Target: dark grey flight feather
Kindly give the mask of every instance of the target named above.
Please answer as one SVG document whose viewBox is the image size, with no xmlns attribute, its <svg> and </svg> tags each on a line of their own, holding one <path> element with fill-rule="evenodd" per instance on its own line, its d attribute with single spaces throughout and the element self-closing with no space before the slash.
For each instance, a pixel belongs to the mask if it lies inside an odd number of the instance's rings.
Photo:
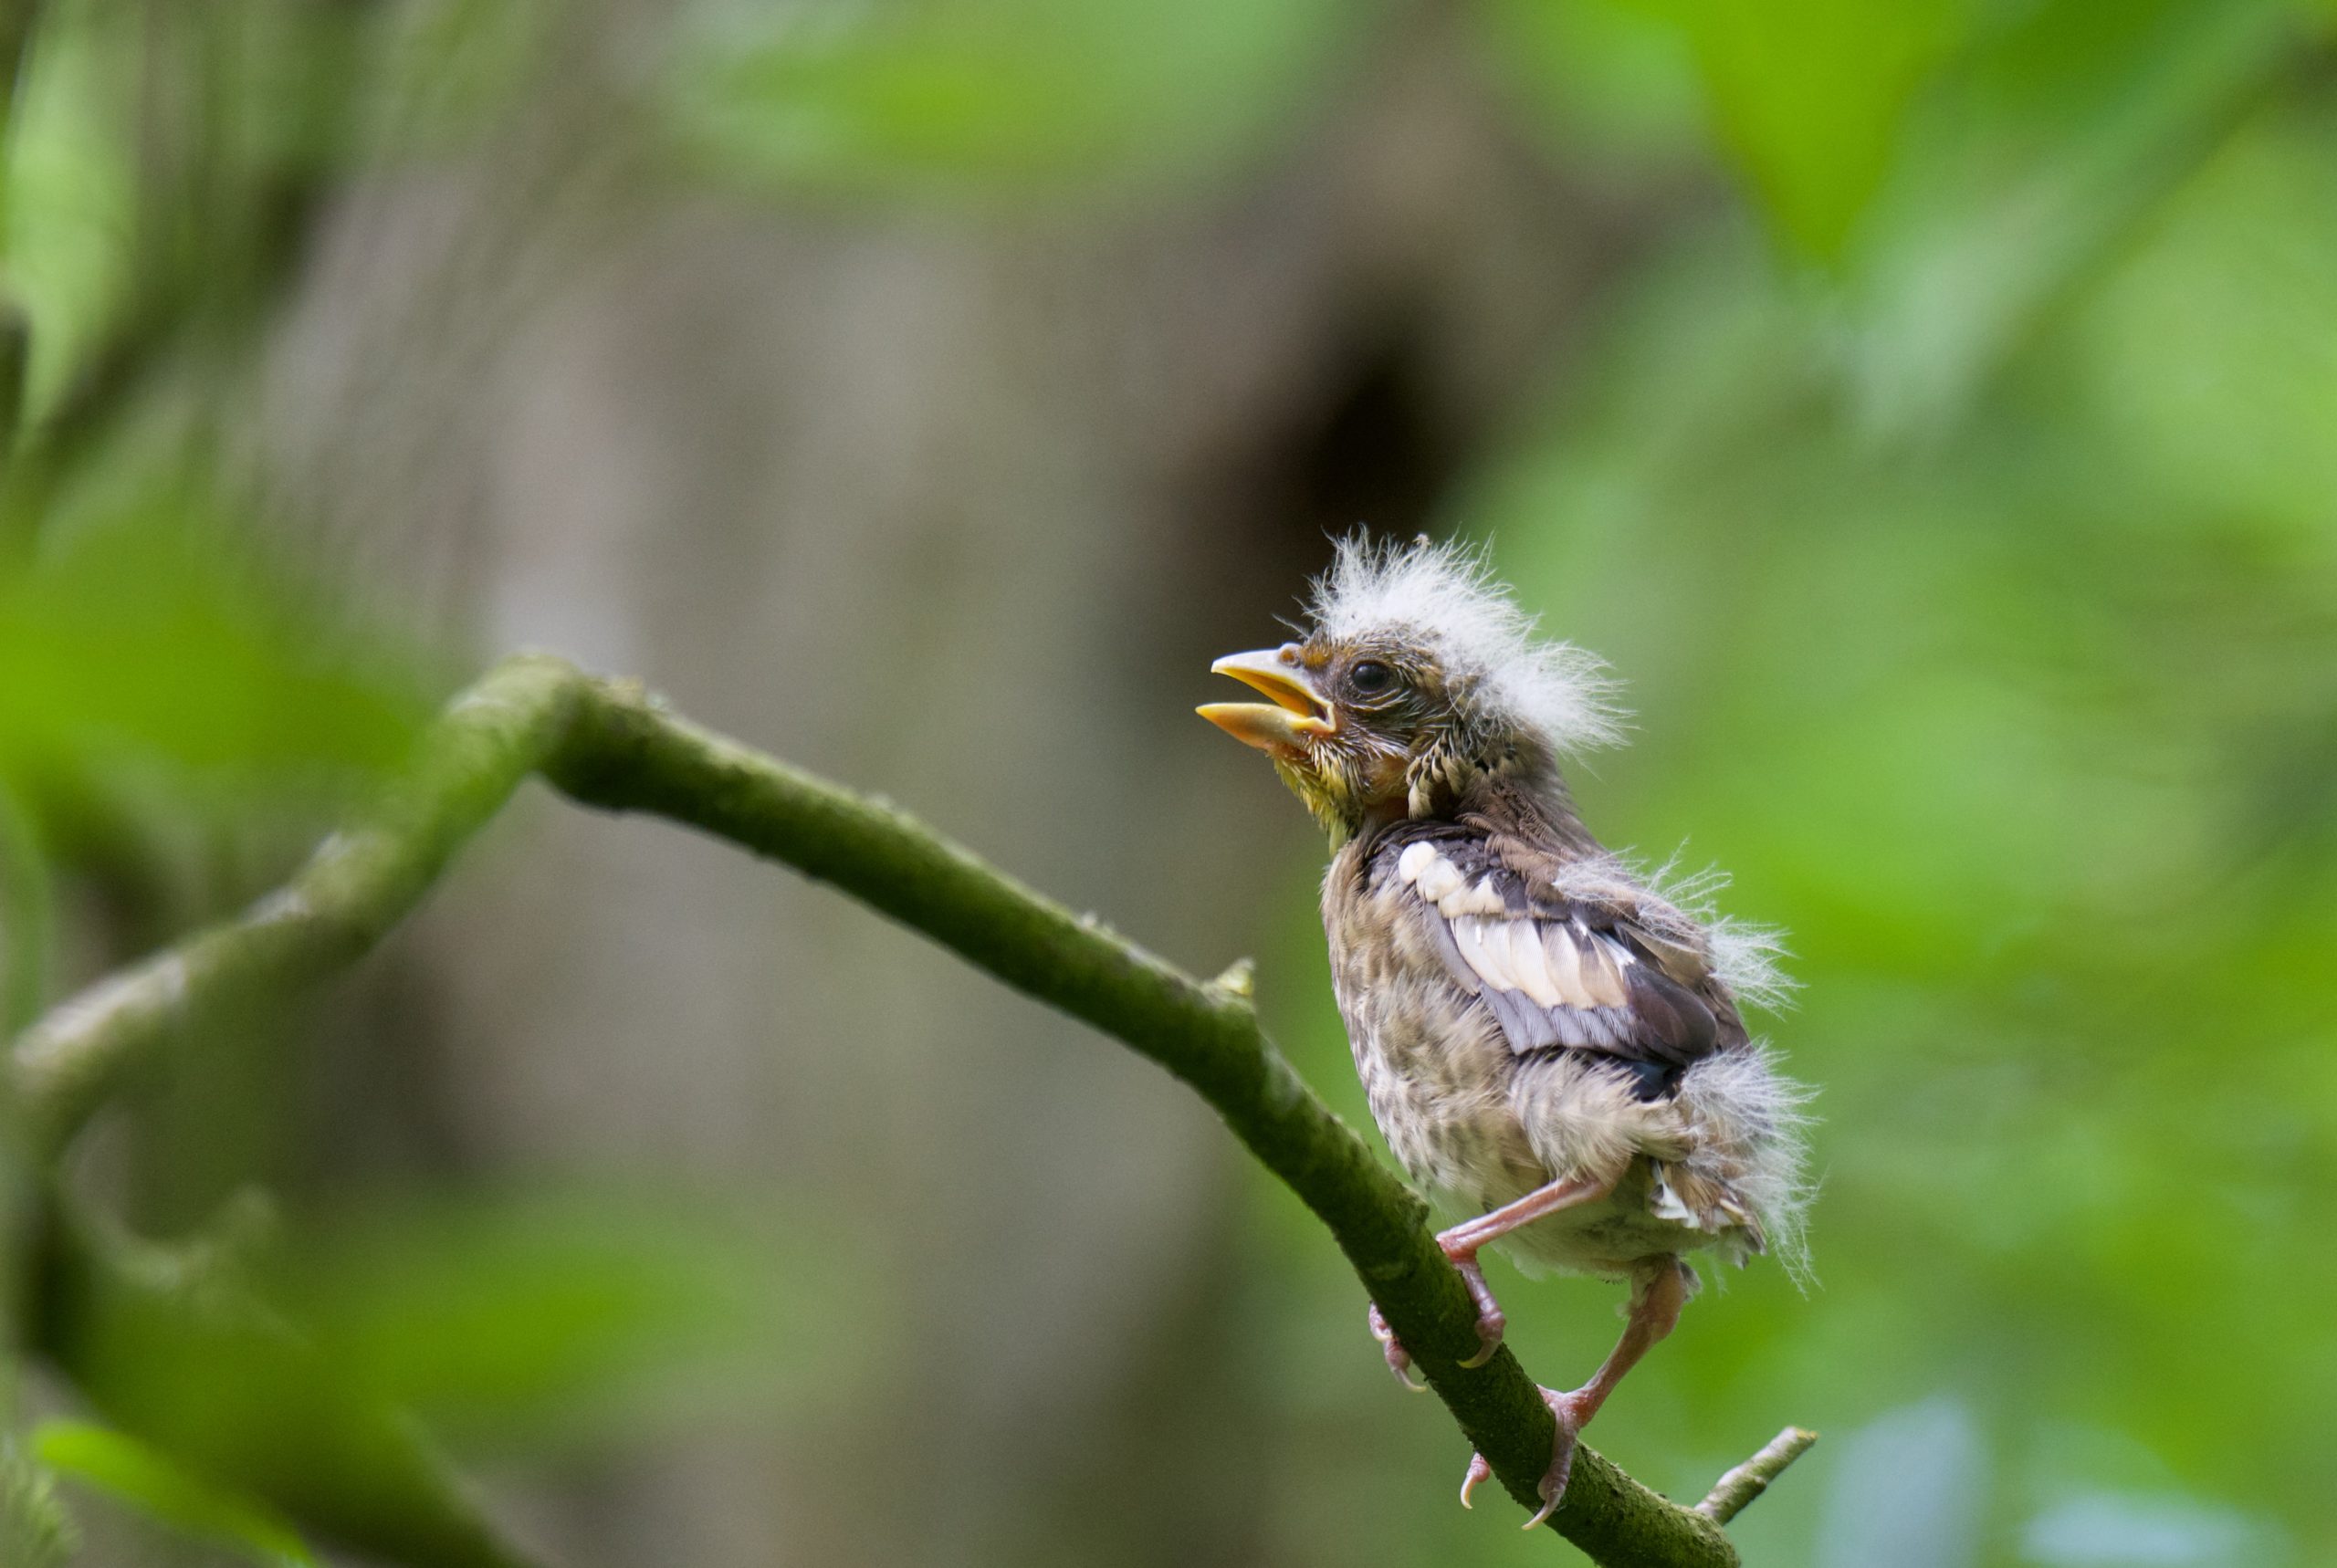
<svg viewBox="0 0 2337 1568">
<path fill-rule="evenodd" d="M 1559 889 L 1560 852 L 1482 821 L 1395 821 L 1362 849 L 1367 878 L 1411 884 L 1406 914 L 1420 925 L 1450 978 L 1482 1002 L 1518 1056 L 1554 1049 L 1588 1051 L 1657 1070 L 1651 1079 L 1677 1082 L 1677 1071 L 1747 1038 L 1735 1009 L 1700 956 L 1655 935 L 1617 903 L 1569 895 Z"/>
</svg>

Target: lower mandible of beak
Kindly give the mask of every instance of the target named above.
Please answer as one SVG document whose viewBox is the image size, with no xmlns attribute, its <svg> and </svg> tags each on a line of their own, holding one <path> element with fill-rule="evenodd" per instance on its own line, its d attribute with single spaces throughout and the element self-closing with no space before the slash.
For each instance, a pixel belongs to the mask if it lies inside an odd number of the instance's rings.
<svg viewBox="0 0 2337 1568">
<path fill-rule="evenodd" d="M 1271 704 L 1218 703 L 1200 706 L 1195 712 L 1243 743 L 1270 752 L 1295 756 L 1304 754 L 1318 737 L 1331 733 L 1334 727 L 1328 720 L 1294 714 Z"/>
<path fill-rule="evenodd" d="M 1330 706 L 1291 649 L 1260 651 L 1226 656 L 1212 664 L 1212 672 L 1239 679 L 1273 700 L 1270 703 L 1217 703 L 1200 706 L 1196 712 L 1236 738 L 1286 759 L 1299 759 L 1320 738 L 1335 732 L 1337 725 Z"/>
</svg>

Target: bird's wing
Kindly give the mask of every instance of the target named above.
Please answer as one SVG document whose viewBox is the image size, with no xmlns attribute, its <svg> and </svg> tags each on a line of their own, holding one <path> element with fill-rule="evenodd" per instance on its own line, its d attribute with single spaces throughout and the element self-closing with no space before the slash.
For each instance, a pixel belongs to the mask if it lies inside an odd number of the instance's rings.
<svg viewBox="0 0 2337 1568">
<path fill-rule="evenodd" d="M 1662 933 L 1629 897 L 1570 894 L 1536 853 L 1472 833 L 1411 841 L 1393 856 L 1393 874 L 1419 901 L 1418 912 L 1453 980 L 1481 998 L 1518 1055 L 1561 1047 L 1596 1052 L 1636 1068 L 1645 1092 L 1657 1094 L 1676 1082 L 1677 1071 L 1744 1036 L 1741 1024 L 1699 947 Z"/>
</svg>

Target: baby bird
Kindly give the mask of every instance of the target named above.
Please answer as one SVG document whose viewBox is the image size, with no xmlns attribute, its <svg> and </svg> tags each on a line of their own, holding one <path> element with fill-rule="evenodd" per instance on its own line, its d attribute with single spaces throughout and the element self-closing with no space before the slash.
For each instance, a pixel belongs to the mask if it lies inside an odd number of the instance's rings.
<svg viewBox="0 0 2337 1568">
<path fill-rule="evenodd" d="M 1600 845 L 1578 818 L 1558 767 L 1562 752 L 1618 738 L 1600 663 L 1570 644 L 1543 641 L 1479 554 L 1446 545 L 1378 546 L 1359 536 L 1345 540 L 1315 593 L 1302 639 L 1212 665 L 1272 700 L 1207 706 L 1199 713 L 1266 755 L 1328 833 L 1334 851 L 1321 898 L 1336 995 L 1373 1116 L 1399 1163 L 1441 1207 L 1471 1217 L 1438 1237 L 1478 1303 L 1481 1365 L 1498 1347 L 1505 1322 L 1476 1260 L 1493 1243 L 1531 1271 L 1552 1268 L 1630 1282 L 1628 1326 L 1603 1366 L 1579 1389 L 1542 1392 L 1558 1424 L 1538 1525 L 1564 1495 L 1577 1434 L 1650 1347 L 1671 1331 L 1696 1281 L 1682 1254 L 1709 1249 L 1734 1261 L 1770 1249 L 1796 1261 L 1803 1197 L 1800 1093 L 1746 1030 L 1738 1002 L 1777 1000 L 1771 938 L 1711 917 L 1694 883 L 1668 892 Z M 1393 1371 L 1409 1385 L 1410 1360 L 1373 1307 L 1369 1321 Z M 1464 1503 L 1490 1469 L 1476 1456 L 1461 1492 Z"/>
</svg>

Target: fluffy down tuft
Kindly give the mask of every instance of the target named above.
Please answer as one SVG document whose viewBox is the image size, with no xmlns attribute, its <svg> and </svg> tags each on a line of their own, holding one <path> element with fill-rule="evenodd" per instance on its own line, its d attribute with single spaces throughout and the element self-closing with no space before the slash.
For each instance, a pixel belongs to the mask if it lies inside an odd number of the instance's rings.
<svg viewBox="0 0 2337 1568">
<path fill-rule="evenodd" d="M 1493 573 L 1483 548 L 1420 540 L 1408 546 L 1375 540 L 1359 531 L 1338 541 L 1333 567 L 1315 582 L 1309 612 L 1318 630 L 1342 640 L 1378 633 L 1399 635 L 1429 647 L 1456 684 L 1470 685 L 1514 718 L 1543 734 L 1556 753 L 1610 744 L 1622 738 L 1621 714 L 1612 702 L 1615 685 L 1598 657 L 1568 643 L 1536 639 L 1535 618 L 1525 613 Z"/>
<path fill-rule="evenodd" d="M 1675 1103 L 1681 1113 L 1699 1128 L 1698 1145 L 1686 1163 L 1692 1171 L 1729 1186 L 1751 1207 L 1764 1235 L 1766 1249 L 1804 1291 L 1811 1281 L 1806 1243 L 1806 1217 L 1815 1188 L 1808 1170 L 1808 1088 L 1783 1075 L 1772 1051 L 1759 1042 L 1748 1049 L 1719 1051 L 1694 1063 L 1683 1075 Z"/>
<path fill-rule="evenodd" d="M 1788 1005 L 1797 983 L 1783 970 L 1782 960 L 1789 956 L 1778 930 L 1719 914 L 1715 901 L 1729 883 L 1725 873 L 1712 867 L 1690 874 L 1678 872 L 1674 859 L 1649 871 L 1621 854 L 1604 851 L 1567 863 L 1554 879 L 1555 890 L 1565 896 L 1628 908 L 1656 936 L 1704 950 L 1713 967 L 1740 1002 L 1776 1012 Z"/>
</svg>

